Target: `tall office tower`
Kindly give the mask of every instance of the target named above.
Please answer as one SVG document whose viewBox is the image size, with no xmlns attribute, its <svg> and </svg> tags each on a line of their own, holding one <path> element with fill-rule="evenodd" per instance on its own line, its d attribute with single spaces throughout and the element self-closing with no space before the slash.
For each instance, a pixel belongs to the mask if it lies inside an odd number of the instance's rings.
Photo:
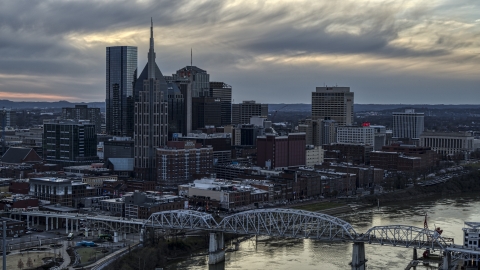
<svg viewBox="0 0 480 270">
<path fill-rule="evenodd" d="M 424 130 L 424 113 L 415 113 L 415 109 L 407 109 L 403 112 L 393 112 L 393 138 L 415 140 L 419 140 L 421 134 Z"/>
<path fill-rule="evenodd" d="M 171 140 L 175 134 L 187 135 L 186 126 L 186 121 L 185 100 L 181 90 L 177 84 L 171 81 L 167 81 L 168 91 L 168 139 Z"/>
<path fill-rule="evenodd" d="M 213 126 L 217 127 L 221 125 L 221 113 L 220 115 L 221 107 L 221 102 L 219 98 L 203 97 L 196 97 L 192 99 L 192 130 L 196 130 L 201 128 L 205 128 L 207 126 Z"/>
<path fill-rule="evenodd" d="M 243 124 L 249 124 L 251 117 L 255 116 L 268 117 L 268 104 L 261 104 L 254 101 L 243 101 L 243 103 L 237 104 L 232 104 L 232 125 Z"/>
<path fill-rule="evenodd" d="M 187 66 L 180 69 L 172 76 L 176 80 L 187 79 L 191 85 L 191 89 L 192 97 L 196 97 L 207 96 L 209 95 L 210 81 L 210 76 L 206 71 L 195 66 Z"/>
<path fill-rule="evenodd" d="M 133 110 L 134 106 L 134 91 L 133 86 L 136 78 L 137 60 L 137 47 L 131 46 L 115 46 L 106 48 L 106 133 L 111 135 L 120 136 L 128 136 L 132 137 L 134 132 L 134 114 Z"/>
<path fill-rule="evenodd" d="M 95 124 L 95 130 L 96 134 L 101 133 L 101 128 L 102 120 L 100 110 L 100 108 L 88 108 L 88 105 L 75 105 L 75 108 L 67 107 L 62 108 L 62 119 L 67 120 L 67 119 L 74 120 L 89 120 L 91 124 L 92 123 Z"/>
<path fill-rule="evenodd" d="M 167 84 L 161 72 L 155 62 L 154 42 L 153 33 L 153 22 L 152 20 L 151 30 L 150 45 L 147 64 L 135 84 L 135 89 L 142 89 L 138 93 L 138 100 L 135 104 L 135 126 L 134 141 L 135 163 L 135 171 L 138 178 L 145 180 L 152 181 L 156 181 L 156 148 L 166 145 L 168 134 L 168 104 L 167 102 L 168 88 Z"/>
<path fill-rule="evenodd" d="M 221 103 L 221 126 L 230 125 L 232 122 L 232 87 L 224 82 L 210 82 L 210 97 L 219 98 Z"/>
<path fill-rule="evenodd" d="M 350 91 L 350 87 L 336 87 L 316 87 L 316 92 L 312 92 L 312 119 L 324 119 L 328 118 L 337 122 L 339 126 L 351 125 L 354 118 L 353 108 L 354 102 L 354 93 Z"/>
</svg>

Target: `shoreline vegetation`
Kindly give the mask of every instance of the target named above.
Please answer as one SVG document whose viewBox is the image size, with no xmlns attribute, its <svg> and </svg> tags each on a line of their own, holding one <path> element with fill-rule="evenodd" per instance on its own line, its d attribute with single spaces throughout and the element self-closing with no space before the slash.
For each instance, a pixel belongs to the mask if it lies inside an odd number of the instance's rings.
<svg viewBox="0 0 480 270">
<path fill-rule="evenodd" d="M 162 267 L 168 269 L 168 265 L 177 260 L 195 256 L 205 255 L 205 252 L 208 248 L 208 233 L 204 236 L 194 237 L 170 237 L 165 239 L 161 236 L 147 242 L 145 247 L 134 251 L 109 265 L 106 269 L 111 270 L 117 269 L 122 270 L 138 269 L 139 265 L 148 269 L 153 269 L 156 267 Z M 379 199 L 382 205 L 419 199 L 423 199 L 433 197 L 449 196 L 459 194 L 471 194 L 480 191 L 480 171 L 476 168 L 471 168 L 470 172 L 453 178 L 445 183 L 425 187 L 415 186 L 386 193 L 369 195 L 350 201 L 348 203 L 354 203 L 367 208 L 372 207 L 376 207 Z M 314 201 L 292 206 L 289 208 L 318 212 L 331 215 L 337 215 L 355 211 L 356 210 L 344 202 L 337 199 L 328 201 Z M 237 235 L 225 234 L 225 242 L 236 239 L 240 242 L 248 238 Z"/>
</svg>

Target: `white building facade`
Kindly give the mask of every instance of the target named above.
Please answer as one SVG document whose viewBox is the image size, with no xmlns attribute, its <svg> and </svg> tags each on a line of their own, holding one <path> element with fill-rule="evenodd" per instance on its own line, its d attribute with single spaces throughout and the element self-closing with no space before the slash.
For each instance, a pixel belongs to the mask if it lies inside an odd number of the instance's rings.
<svg viewBox="0 0 480 270">
<path fill-rule="evenodd" d="M 424 113 L 416 113 L 414 109 L 407 109 L 403 112 L 393 112 L 393 138 L 407 138 L 415 140 L 419 139 L 421 134 L 424 130 Z"/>
<path fill-rule="evenodd" d="M 420 145 L 424 147 L 431 147 L 431 149 L 444 156 L 450 156 L 464 153 L 463 154 L 467 155 L 475 150 L 474 145 L 474 136 L 469 132 L 424 132 L 420 137 Z"/>
<path fill-rule="evenodd" d="M 337 143 L 360 143 L 368 145 L 374 145 L 374 128 L 369 126 L 363 126 L 359 127 L 355 126 L 345 126 L 337 128 Z"/>
</svg>

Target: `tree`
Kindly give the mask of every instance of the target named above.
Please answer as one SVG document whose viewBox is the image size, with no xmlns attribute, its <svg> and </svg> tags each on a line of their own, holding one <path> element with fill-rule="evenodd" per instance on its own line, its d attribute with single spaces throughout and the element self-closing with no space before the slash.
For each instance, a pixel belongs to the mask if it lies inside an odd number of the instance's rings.
<svg viewBox="0 0 480 270">
<path fill-rule="evenodd" d="M 33 262 L 31 258 L 29 256 L 26 264 L 28 268 L 33 268 Z"/>
<path fill-rule="evenodd" d="M 17 266 L 19 269 L 23 269 L 24 268 L 24 264 L 22 260 L 20 258 L 17 265 Z"/>
</svg>

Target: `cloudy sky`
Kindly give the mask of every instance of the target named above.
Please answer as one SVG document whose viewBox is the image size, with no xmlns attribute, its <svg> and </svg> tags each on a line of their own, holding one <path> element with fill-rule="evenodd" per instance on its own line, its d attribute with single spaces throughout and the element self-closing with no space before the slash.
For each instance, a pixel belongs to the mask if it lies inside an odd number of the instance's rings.
<svg viewBox="0 0 480 270">
<path fill-rule="evenodd" d="M 248 1 L 191 1 L 187 0 L 151 1 L 60 1 L 0 0 L 0 99 L 21 100 L 34 100 L 105 101 L 105 47 L 123 45 L 138 46 L 138 67 L 143 68 L 147 59 L 150 17 L 153 17 L 157 63 L 165 76 L 190 63 L 190 48 L 193 48 L 193 64 L 208 71 L 212 81 L 223 81 L 233 86 L 234 101 L 251 100 L 268 103 L 309 103 L 316 86 L 331 85 L 350 86 L 355 95 L 355 103 L 466 104 L 478 104 L 480 100 L 480 0 L 370 0 Z"/>
</svg>

